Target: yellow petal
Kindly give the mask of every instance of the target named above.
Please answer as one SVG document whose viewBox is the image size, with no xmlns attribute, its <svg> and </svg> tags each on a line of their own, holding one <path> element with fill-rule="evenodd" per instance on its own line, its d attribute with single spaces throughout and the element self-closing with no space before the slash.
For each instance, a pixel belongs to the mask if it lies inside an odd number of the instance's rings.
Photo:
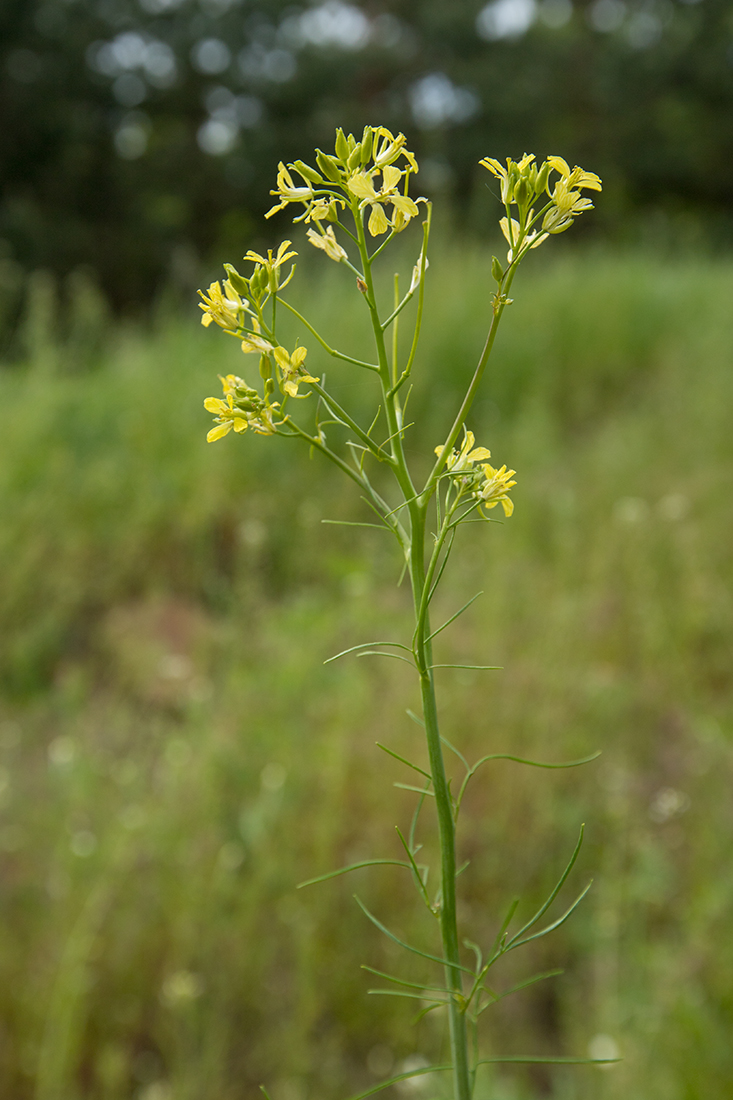
<svg viewBox="0 0 733 1100">
<path fill-rule="evenodd" d="M 218 398 L 212 397 L 207 397 L 204 402 L 204 408 L 209 412 L 215 415 L 219 415 L 223 411 L 225 411 L 229 408 L 226 402 Z"/>
<path fill-rule="evenodd" d="M 236 418 L 233 422 L 234 431 L 240 434 L 246 431 L 248 426 L 247 420 L 243 418 Z"/>
<path fill-rule="evenodd" d="M 404 215 L 408 220 L 418 214 L 418 208 L 414 200 L 408 196 L 399 194 L 389 195 L 389 201 L 393 204 L 395 209 Z"/>
<path fill-rule="evenodd" d="M 487 448 L 479 447 L 471 451 L 467 456 L 467 461 L 473 463 L 490 459 L 492 453 Z"/>
<path fill-rule="evenodd" d="M 501 498 L 501 502 L 506 518 L 510 517 L 513 513 L 514 507 L 512 500 L 508 497 Z"/>
<path fill-rule="evenodd" d="M 368 226 L 369 231 L 372 236 L 382 235 L 389 227 L 389 223 L 383 208 L 378 202 L 372 205 Z"/>
<path fill-rule="evenodd" d="M 307 348 L 300 346 L 295 349 L 290 358 L 293 367 L 297 369 L 301 366 L 307 355 Z"/>
<path fill-rule="evenodd" d="M 224 437 L 232 428 L 232 421 L 228 421 L 212 428 L 207 435 L 207 442 L 213 442 Z"/>
<path fill-rule="evenodd" d="M 381 191 L 382 195 L 394 190 L 402 175 L 401 170 L 395 166 L 391 165 L 384 168 L 383 173 L 383 185 Z"/>
<path fill-rule="evenodd" d="M 372 199 L 376 198 L 376 192 L 372 180 L 367 174 L 362 171 L 354 174 L 347 182 L 347 186 L 352 193 L 360 198 Z"/>
<path fill-rule="evenodd" d="M 281 370 L 285 372 L 291 370 L 291 359 L 285 348 L 280 346 L 274 348 L 273 353 L 277 363 Z"/>
<path fill-rule="evenodd" d="M 298 396 L 298 382 L 291 380 L 289 380 L 284 383 L 284 388 L 285 392 L 292 397 Z"/>
<path fill-rule="evenodd" d="M 570 168 L 566 161 L 561 156 L 548 156 L 547 161 L 551 167 L 560 173 L 564 177 L 570 176 Z"/>
</svg>

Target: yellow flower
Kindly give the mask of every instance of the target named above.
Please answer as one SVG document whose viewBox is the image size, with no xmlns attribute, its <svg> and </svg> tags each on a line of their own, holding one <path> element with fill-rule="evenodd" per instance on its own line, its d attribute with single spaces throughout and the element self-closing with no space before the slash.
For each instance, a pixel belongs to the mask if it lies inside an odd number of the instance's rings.
<svg viewBox="0 0 733 1100">
<path fill-rule="evenodd" d="M 243 353 L 254 353 L 267 354 L 273 350 L 273 345 L 263 337 L 255 333 L 247 335 L 242 341 L 241 346 Z"/>
<path fill-rule="evenodd" d="M 446 460 L 446 467 L 449 472 L 455 474 L 471 472 L 473 464 L 490 458 L 491 454 L 489 450 L 483 447 L 474 448 L 475 438 L 471 431 L 466 430 L 463 445 L 459 453 L 453 449 Z M 436 455 L 441 456 L 444 450 L 444 446 L 439 446 L 435 448 Z"/>
<path fill-rule="evenodd" d="M 507 157 L 506 168 L 496 159 L 488 157 L 478 162 L 500 180 L 502 202 L 506 205 L 514 201 L 514 189 L 519 179 L 531 165 L 534 160 L 534 154 L 525 154 L 519 162 L 515 162 Z"/>
<path fill-rule="evenodd" d="M 238 294 L 229 280 L 225 280 L 223 286 L 217 281 L 210 285 L 207 294 L 199 290 L 198 292 L 203 301 L 199 304 L 203 312 L 201 323 L 207 328 L 212 321 L 230 333 L 236 335 L 238 330 L 243 327 L 244 319 L 244 312 L 248 310 L 250 304 Z"/>
<path fill-rule="evenodd" d="M 344 248 L 338 243 L 332 226 L 328 226 L 325 230 L 320 233 L 316 233 L 313 229 L 308 229 L 306 236 L 314 246 L 324 251 L 328 257 L 337 262 L 348 258 L 347 254 Z"/>
<path fill-rule="evenodd" d="M 522 237 L 520 224 L 515 219 L 511 219 L 511 234 L 509 220 L 505 217 L 500 220 L 500 227 L 510 247 L 507 253 L 507 261 L 511 264 L 518 251 L 518 245 L 523 248 L 527 246 L 531 249 L 536 248 L 547 239 L 548 233 L 543 231 L 540 235 L 536 230 L 526 232 Z M 526 220 L 531 221 L 533 213 L 531 209 Z"/>
<path fill-rule="evenodd" d="M 602 191 L 602 181 L 595 173 L 587 172 L 576 165 L 571 172 L 568 163 L 560 156 L 550 156 L 546 159 L 550 166 L 558 172 L 569 187 L 593 189 L 598 191 Z M 548 185 L 548 194 L 551 194 Z"/>
<path fill-rule="evenodd" d="M 509 470 L 503 465 L 499 471 L 487 463 L 482 466 L 484 481 L 475 491 L 475 496 L 480 500 L 480 505 L 488 510 L 493 508 L 501 502 L 506 518 L 511 517 L 515 506 L 508 495 L 509 490 L 517 483 L 511 479 L 517 471 Z"/>
<path fill-rule="evenodd" d="M 231 374 L 220 378 L 225 398 L 207 397 L 204 402 L 204 408 L 215 416 L 217 422 L 207 435 L 207 442 L 213 442 L 226 436 L 232 429 L 240 434 L 250 428 L 259 434 L 273 434 L 276 429 L 271 415 L 279 404 L 268 404 L 241 378 Z"/>
<path fill-rule="evenodd" d="M 252 250 L 247 251 L 244 259 L 255 263 L 255 270 L 250 280 L 250 285 L 253 289 L 253 295 L 255 286 L 263 286 L 258 280 L 258 271 L 260 279 L 263 272 L 267 273 L 267 286 L 272 294 L 285 287 L 292 278 L 295 270 L 294 264 L 284 282 L 280 283 L 280 268 L 289 260 L 298 255 L 294 250 L 287 251 L 292 243 L 288 240 L 281 243 L 274 258 L 273 250 L 269 249 L 266 257 Z"/>
<path fill-rule="evenodd" d="M 372 155 L 375 167 L 381 169 L 392 164 L 403 154 L 408 161 L 411 169 L 416 174 L 419 170 L 415 155 L 405 147 L 406 138 L 401 132 L 395 137 L 386 127 L 380 127 L 374 130 L 374 141 Z"/>
<path fill-rule="evenodd" d="M 293 202 L 300 202 L 307 203 L 314 199 L 314 192 L 312 184 L 306 180 L 304 186 L 296 186 L 289 171 L 281 161 L 278 166 L 277 185 L 270 193 L 279 197 L 281 201 L 270 209 L 264 217 L 269 218 L 276 212 Z"/>
<path fill-rule="evenodd" d="M 377 193 L 373 180 L 373 174 L 362 170 L 356 172 L 347 180 L 347 187 L 356 197 L 361 199 L 360 210 L 370 205 L 371 211 L 368 226 L 370 234 L 374 236 L 382 234 L 391 226 L 399 231 L 419 212 L 415 201 L 398 190 L 398 184 L 405 173 L 393 165 L 386 165 L 382 171 L 382 187 Z M 389 203 L 393 207 L 391 220 L 387 218 L 383 203 Z"/>
<path fill-rule="evenodd" d="M 284 347 L 278 346 L 273 349 L 273 354 L 282 376 L 282 391 L 292 397 L 299 397 L 308 396 L 298 394 L 298 384 L 303 383 L 317 383 L 320 379 L 312 376 L 304 370 L 303 365 L 308 350 L 304 347 L 296 347 L 291 355 Z"/>
</svg>

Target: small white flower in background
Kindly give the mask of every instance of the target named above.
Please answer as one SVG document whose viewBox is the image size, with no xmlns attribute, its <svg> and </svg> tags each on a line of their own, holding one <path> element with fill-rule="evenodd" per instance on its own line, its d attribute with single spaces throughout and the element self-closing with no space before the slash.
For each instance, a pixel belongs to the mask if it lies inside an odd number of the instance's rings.
<svg viewBox="0 0 733 1100">
<path fill-rule="evenodd" d="M 161 1000 L 171 1006 L 176 1006 L 194 1001 L 203 994 L 203 982 L 199 975 L 187 970 L 179 970 L 169 975 L 164 981 L 161 991 Z"/>
</svg>

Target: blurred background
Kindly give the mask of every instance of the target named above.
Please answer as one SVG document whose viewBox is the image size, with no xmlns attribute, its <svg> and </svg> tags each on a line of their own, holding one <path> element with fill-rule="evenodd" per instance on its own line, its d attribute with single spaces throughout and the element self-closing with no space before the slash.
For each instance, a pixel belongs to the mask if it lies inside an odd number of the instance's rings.
<svg viewBox="0 0 733 1100">
<path fill-rule="evenodd" d="M 586 768 L 549 773 L 496 762 L 475 778 L 463 809 L 461 918 L 471 939 L 489 946 L 514 895 L 526 917 L 560 875 L 585 820 L 586 846 L 553 916 L 593 877 L 593 890 L 562 930 L 509 959 L 495 979 L 499 991 L 549 968 L 565 972 L 502 1001 L 482 1017 L 481 1054 L 623 1057 L 613 1069 L 497 1066 L 478 1079 L 477 1100 L 705 1100 L 733 1097 L 733 876 L 730 871 L 733 623 L 733 370 L 733 13 L 725 0 L 418 0 L 292 4 L 259 0 L 2 0 L 0 25 L 0 1095 L 6 1100 L 250 1100 L 265 1081 L 273 1100 L 341 1099 L 445 1051 L 446 1020 L 435 1012 L 413 1027 L 414 1003 L 366 994 L 376 983 L 360 963 L 430 984 L 437 977 L 368 926 L 351 898 L 354 889 L 391 929 L 432 949 L 435 932 L 399 868 L 378 868 L 296 892 L 295 883 L 362 858 L 399 855 L 393 825 L 408 826 L 415 796 L 391 785 L 410 780 L 374 743 L 420 759 L 421 732 L 404 713 L 418 704 L 413 678 L 396 662 L 323 660 L 353 643 L 405 634 L 410 612 L 394 549 L 380 532 L 320 522 L 368 519 L 350 484 L 285 441 L 237 436 L 208 446 L 202 401 L 243 361 L 234 341 L 201 328 L 194 291 L 249 249 L 290 236 L 305 254 L 303 231 L 281 215 L 264 223 L 278 162 L 332 147 L 334 127 L 382 123 L 405 132 L 421 163 L 416 189 L 436 201 L 436 228 L 408 451 L 417 468 L 428 462 L 481 349 L 489 310 L 491 250 L 501 253 L 496 190 L 478 158 L 558 153 L 604 177 L 598 208 L 525 262 L 470 426 L 498 460 L 519 470 L 515 516 L 500 528 L 466 527 L 436 612 L 448 615 L 480 589 L 484 594 L 441 640 L 441 660 L 503 665 L 501 673 L 444 672 L 439 687 L 445 733 L 471 758 L 502 750 L 554 761 L 603 752 Z M 321 255 L 302 255 L 290 297 L 337 346 L 356 354 L 368 332 L 349 276 Z M 374 399 L 361 378 L 329 365 L 330 378 L 359 411 Z M 420 248 L 418 227 L 400 237 L 395 264 L 407 274 Z M 433 1100 L 444 1084 L 424 1077 L 398 1095 Z M 435 836 L 425 813 L 422 839 L 434 858 Z"/>
</svg>

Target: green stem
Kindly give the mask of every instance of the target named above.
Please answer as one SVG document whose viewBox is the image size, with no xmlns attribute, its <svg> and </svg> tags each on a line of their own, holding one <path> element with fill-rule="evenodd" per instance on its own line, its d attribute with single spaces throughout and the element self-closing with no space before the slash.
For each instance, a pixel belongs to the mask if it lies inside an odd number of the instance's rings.
<svg viewBox="0 0 733 1100">
<path fill-rule="evenodd" d="M 355 201 L 351 206 L 357 231 L 366 287 L 365 299 L 371 315 L 393 460 L 393 470 L 409 510 L 410 532 L 409 566 L 416 621 L 415 655 L 420 676 L 422 705 L 438 822 L 441 857 L 441 888 L 440 925 L 447 986 L 452 993 L 449 1005 L 449 1023 L 455 1100 L 471 1100 L 467 1034 L 457 928 L 455 879 L 456 874 L 455 823 L 441 745 L 434 683 L 431 667 L 432 661 L 429 622 L 429 584 L 442 543 L 435 548 L 426 577 L 425 560 L 425 532 L 428 497 L 417 498 L 406 462 L 402 443 L 401 416 L 397 396 L 393 389 L 382 324 L 378 312 L 369 255 L 364 230 L 363 217 Z"/>
<path fill-rule="evenodd" d="M 464 424 L 474 400 L 491 353 L 500 321 L 506 304 L 505 300 L 516 272 L 516 266 L 512 265 L 508 270 L 496 296 L 492 320 L 483 350 L 471 381 L 442 450 L 426 483 L 423 493 L 426 501 L 430 497 L 443 467 L 446 462 Z"/>
<path fill-rule="evenodd" d="M 438 823 L 441 859 L 441 889 L 440 924 L 447 987 L 453 992 L 449 1004 L 449 1024 L 455 1100 L 470 1100 L 471 1092 L 467 1032 L 459 952 L 456 907 L 456 856 L 455 825 L 451 798 L 446 775 L 440 735 L 432 663 L 427 594 L 429 582 L 424 565 L 424 536 L 426 512 L 422 508 L 420 525 L 413 523 L 411 545 L 411 575 L 417 622 L 415 653 L 420 677 L 422 706 Z"/>
</svg>

